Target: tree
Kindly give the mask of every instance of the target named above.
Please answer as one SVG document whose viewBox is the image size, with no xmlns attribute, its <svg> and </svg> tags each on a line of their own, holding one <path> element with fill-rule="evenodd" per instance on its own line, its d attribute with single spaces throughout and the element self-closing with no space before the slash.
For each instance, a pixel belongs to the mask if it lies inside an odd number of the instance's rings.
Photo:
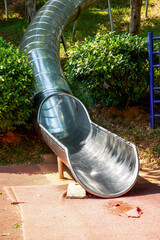
<svg viewBox="0 0 160 240">
<path fill-rule="evenodd" d="M 26 3 L 27 13 L 27 17 L 29 23 L 31 20 L 32 20 L 36 13 L 36 0 L 28 0 Z"/>
<path fill-rule="evenodd" d="M 129 30 L 130 33 L 134 35 L 139 35 L 140 31 L 140 24 L 141 12 L 142 0 L 130 0 L 131 16 Z"/>
</svg>

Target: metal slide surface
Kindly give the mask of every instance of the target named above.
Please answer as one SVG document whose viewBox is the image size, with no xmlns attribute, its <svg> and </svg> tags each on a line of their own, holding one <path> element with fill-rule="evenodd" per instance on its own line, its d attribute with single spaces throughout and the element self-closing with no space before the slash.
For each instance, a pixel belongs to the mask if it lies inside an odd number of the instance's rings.
<svg viewBox="0 0 160 240">
<path fill-rule="evenodd" d="M 135 145 L 106 130 L 92 122 L 84 105 L 77 99 L 73 96 L 64 76 L 60 62 L 59 50 L 61 37 L 62 32 L 65 26 L 79 14 L 79 9 L 85 9 L 96 1 L 60 0 L 50 0 L 39 10 L 27 29 L 20 46 L 20 50 L 26 50 L 30 61 L 33 65 L 33 69 L 36 82 L 35 85 L 35 95 L 34 97 L 37 108 L 37 125 L 45 141 L 48 145 L 55 153 L 70 169 L 75 179 L 89 192 L 97 196 L 106 198 L 117 197 L 129 191 L 135 183 L 138 175 L 139 165 L 138 157 Z"/>
</svg>

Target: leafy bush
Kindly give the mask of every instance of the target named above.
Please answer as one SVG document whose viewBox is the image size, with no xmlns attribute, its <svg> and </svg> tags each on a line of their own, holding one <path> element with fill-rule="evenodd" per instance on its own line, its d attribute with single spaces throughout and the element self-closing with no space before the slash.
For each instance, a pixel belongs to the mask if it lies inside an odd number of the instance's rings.
<svg viewBox="0 0 160 240">
<path fill-rule="evenodd" d="M 100 103 L 104 105 L 116 105 L 124 108 L 128 104 L 137 103 L 146 92 L 148 84 L 148 46 L 147 39 L 127 34 L 116 35 L 115 32 L 103 35 L 97 34 L 95 38 L 90 38 L 82 44 L 76 43 L 75 47 L 69 51 L 69 57 L 65 66 L 65 72 L 66 76 L 74 94 L 87 104 Z"/>
<path fill-rule="evenodd" d="M 33 110 L 33 107 L 31 103 L 31 98 L 33 91 L 33 77 L 31 67 L 28 62 L 28 60 L 23 53 L 19 53 L 17 48 L 10 44 L 6 42 L 0 38 L 0 132 L 4 132 L 8 130 L 14 130 L 17 126 L 22 125 L 27 125 L 27 121 L 29 118 Z"/>
</svg>

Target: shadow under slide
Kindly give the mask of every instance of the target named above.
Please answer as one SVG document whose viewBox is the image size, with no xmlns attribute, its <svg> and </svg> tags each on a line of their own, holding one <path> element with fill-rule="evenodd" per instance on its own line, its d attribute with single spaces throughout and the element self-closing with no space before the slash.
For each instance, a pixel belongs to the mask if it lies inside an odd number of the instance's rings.
<svg viewBox="0 0 160 240">
<path fill-rule="evenodd" d="M 60 63 L 59 48 L 62 33 L 66 25 L 75 19 L 79 13 L 79 7 L 84 10 L 97 1 L 85 0 L 80 1 L 74 0 L 50 0 L 39 10 L 27 29 L 20 46 L 20 50 L 26 50 L 29 59 L 33 66 L 33 70 L 35 79 L 35 89 L 34 98 L 37 111 L 37 115 L 36 119 L 37 125 L 45 142 L 62 161 L 68 166 L 76 180 L 90 193 L 100 197 L 108 198 L 121 196 L 130 190 L 134 185 L 138 175 L 139 167 L 139 163 L 137 151 L 135 145 L 125 140 L 92 122 L 86 109 L 82 102 L 73 96 L 71 91 L 66 81 Z"/>
</svg>

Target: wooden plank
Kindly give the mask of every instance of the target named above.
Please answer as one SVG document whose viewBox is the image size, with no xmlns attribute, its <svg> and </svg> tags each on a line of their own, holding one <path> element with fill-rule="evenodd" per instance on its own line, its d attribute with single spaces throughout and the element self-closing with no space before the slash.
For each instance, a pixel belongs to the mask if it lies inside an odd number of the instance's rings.
<svg viewBox="0 0 160 240">
<path fill-rule="evenodd" d="M 58 167 L 59 177 L 60 179 L 64 179 L 63 165 L 63 161 L 58 157 L 57 156 Z"/>
</svg>

